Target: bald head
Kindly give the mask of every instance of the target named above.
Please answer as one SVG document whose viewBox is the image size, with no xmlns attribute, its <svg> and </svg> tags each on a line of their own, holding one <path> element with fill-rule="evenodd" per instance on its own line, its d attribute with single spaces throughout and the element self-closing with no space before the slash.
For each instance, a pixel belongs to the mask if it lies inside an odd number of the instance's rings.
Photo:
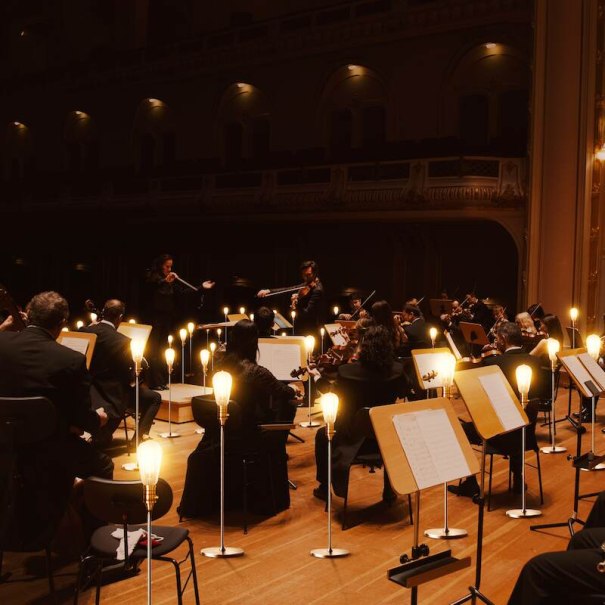
<svg viewBox="0 0 605 605">
<path fill-rule="evenodd" d="M 117 327 L 121 321 L 123 316 L 125 312 L 125 304 L 121 301 L 117 299 L 111 299 L 106 301 L 103 308 L 102 315 L 103 319 L 112 323 Z"/>
</svg>

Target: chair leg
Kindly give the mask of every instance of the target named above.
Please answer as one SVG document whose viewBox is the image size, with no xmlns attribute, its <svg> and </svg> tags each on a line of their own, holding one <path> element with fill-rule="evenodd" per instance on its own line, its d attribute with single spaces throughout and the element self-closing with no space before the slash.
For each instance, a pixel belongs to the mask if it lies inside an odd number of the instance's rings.
<svg viewBox="0 0 605 605">
<path fill-rule="evenodd" d="M 535 450 L 537 461 L 538 478 L 539 482 L 540 498 L 540 502 L 542 505 L 544 504 L 543 491 L 541 472 L 541 470 L 539 448 Z"/>
<path fill-rule="evenodd" d="M 102 563 L 100 558 L 97 563 L 96 574 L 97 583 L 96 584 L 96 588 L 95 605 L 100 605 L 101 584 L 102 580 Z"/>
<path fill-rule="evenodd" d="M 490 454 L 489 476 L 488 479 L 488 486 L 487 509 L 489 513 L 491 510 L 491 499 L 492 485 L 493 463 L 493 456 L 494 455 Z"/>
<path fill-rule="evenodd" d="M 342 521 L 342 522 L 341 528 L 343 532 L 346 528 L 347 507 L 348 501 L 348 490 L 347 488 L 347 492 L 344 498 L 343 506 Z M 327 503 L 326 505 L 326 511 L 327 509 Z"/>
<path fill-rule="evenodd" d="M 413 519 L 413 514 L 412 501 L 411 494 L 408 494 L 408 502 L 409 512 L 410 524 L 411 526 L 414 524 Z"/>
<path fill-rule="evenodd" d="M 170 560 L 174 567 L 175 571 L 176 584 L 178 599 L 177 598 L 178 605 L 182 605 L 182 589 L 181 585 L 180 566 L 178 562 L 174 559 L 170 559 Z"/>
<path fill-rule="evenodd" d="M 195 597 L 195 601 L 196 605 L 199 605 L 200 602 L 199 597 L 199 592 L 197 579 L 197 575 L 195 561 L 193 543 L 192 541 L 188 536 L 187 539 L 189 546 L 189 553 L 191 566 L 191 570 L 193 581 L 193 585 Z"/>
<path fill-rule="evenodd" d="M 45 550 L 47 570 L 49 586 L 50 594 L 54 601 L 56 599 L 54 580 L 52 566 L 52 561 L 50 548 L 48 546 Z"/>
<path fill-rule="evenodd" d="M 128 433 L 127 429 L 126 416 L 123 416 L 123 425 L 127 450 L 127 455 L 130 456 L 131 451 L 130 442 L 128 438 Z"/>
<path fill-rule="evenodd" d="M 247 535 L 248 531 L 247 518 L 247 491 L 248 487 L 247 476 L 247 469 L 248 461 L 244 457 L 243 462 L 243 493 L 242 497 L 243 513 L 243 527 L 244 535 Z"/>
</svg>

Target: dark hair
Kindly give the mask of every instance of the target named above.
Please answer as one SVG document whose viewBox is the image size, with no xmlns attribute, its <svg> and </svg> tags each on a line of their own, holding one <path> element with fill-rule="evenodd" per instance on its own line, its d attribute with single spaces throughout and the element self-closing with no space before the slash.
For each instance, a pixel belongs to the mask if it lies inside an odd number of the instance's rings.
<svg viewBox="0 0 605 605">
<path fill-rule="evenodd" d="M 376 324 L 384 327 L 392 333 L 395 329 L 395 322 L 391 308 L 388 302 L 384 300 L 373 302 L 371 309 L 371 314 Z"/>
<path fill-rule="evenodd" d="M 414 305 L 410 304 L 405 304 L 404 307 L 404 311 L 408 313 L 412 314 L 416 317 L 420 317 L 420 311 L 418 307 Z"/>
<path fill-rule="evenodd" d="M 35 295 L 28 303 L 26 309 L 29 324 L 38 326 L 49 330 L 53 330 L 60 326 L 62 322 L 67 320 L 69 316 L 69 309 L 67 301 L 59 293 L 52 291 L 47 291 Z"/>
<path fill-rule="evenodd" d="M 316 276 L 318 272 L 318 267 L 317 263 L 313 260 L 307 260 L 302 262 L 300 266 L 300 270 L 301 272 L 306 269 L 310 267 L 311 267 L 314 276 Z"/>
<path fill-rule="evenodd" d="M 258 332 L 260 337 L 266 336 L 270 336 L 274 324 L 275 314 L 271 309 L 265 306 L 261 306 L 254 315 L 254 322 L 258 328 Z"/>
<path fill-rule="evenodd" d="M 366 329 L 360 342 L 359 357 L 360 364 L 365 367 L 372 370 L 384 373 L 388 372 L 392 365 L 394 357 L 394 352 L 392 340 L 390 333 L 385 327 L 380 325 L 376 326 L 371 326 Z"/>
<path fill-rule="evenodd" d="M 226 361 L 235 361 L 247 360 L 256 364 L 256 360 L 258 349 L 258 329 L 255 323 L 246 319 L 242 319 L 229 329 L 229 338 L 226 350 Z"/>
<path fill-rule="evenodd" d="M 545 312 L 543 307 L 541 303 L 534 303 L 528 307 L 527 311 L 532 318 L 536 318 L 543 319 L 545 316 Z"/>
<path fill-rule="evenodd" d="M 506 321 L 499 325 L 496 331 L 499 336 L 509 345 L 514 346 L 523 346 L 523 340 L 520 326 L 514 322 L 510 322 Z"/>
<path fill-rule="evenodd" d="M 103 319 L 115 323 L 125 312 L 125 304 L 121 301 L 117 299 L 110 299 L 105 302 L 102 312 Z"/>
<path fill-rule="evenodd" d="M 169 260 L 174 260 L 172 255 L 166 253 L 159 256 L 155 258 L 152 262 L 151 268 L 150 269 L 150 273 L 157 273 L 162 274 L 162 268 L 165 262 Z"/>
</svg>

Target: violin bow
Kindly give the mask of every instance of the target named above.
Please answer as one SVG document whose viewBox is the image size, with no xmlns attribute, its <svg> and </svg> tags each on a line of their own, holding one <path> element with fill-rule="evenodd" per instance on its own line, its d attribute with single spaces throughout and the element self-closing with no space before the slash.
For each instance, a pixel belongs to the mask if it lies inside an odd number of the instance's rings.
<svg viewBox="0 0 605 605">
<path fill-rule="evenodd" d="M 355 316 L 374 295 L 376 292 L 376 290 L 373 290 L 367 298 L 363 301 L 358 309 L 350 316 L 352 320 Z"/>
</svg>

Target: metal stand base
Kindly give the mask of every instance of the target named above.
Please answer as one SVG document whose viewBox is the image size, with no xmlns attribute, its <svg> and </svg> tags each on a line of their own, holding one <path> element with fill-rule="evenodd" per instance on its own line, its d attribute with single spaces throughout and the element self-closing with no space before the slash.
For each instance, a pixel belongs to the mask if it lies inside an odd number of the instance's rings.
<svg viewBox="0 0 605 605">
<path fill-rule="evenodd" d="M 132 462 L 130 463 L 126 463 L 121 466 L 122 470 L 128 471 L 130 472 L 139 470 L 138 464 L 136 462 Z"/>
<path fill-rule="evenodd" d="M 201 428 L 199 428 L 195 430 L 194 433 L 199 434 L 203 434 L 205 431 L 205 429 Z"/>
<path fill-rule="evenodd" d="M 347 556 L 351 553 L 345 549 L 336 548 L 330 549 L 323 548 L 321 549 L 314 549 L 310 551 L 311 555 L 317 558 L 339 558 Z"/>
<path fill-rule="evenodd" d="M 540 447 L 540 451 L 545 454 L 553 454 L 562 453 L 568 450 L 567 449 L 567 448 L 560 446 L 555 446 L 554 448 L 551 446 L 546 446 L 541 448 Z"/>
<path fill-rule="evenodd" d="M 496 605 L 484 595 L 475 587 L 469 587 L 470 594 L 467 595 L 458 600 L 453 602 L 451 605 L 459 605 L 468 601 L 472 601 L 474 603 L 479 600 L 487 605 Z"/>
<path fill-rule="evenodd" d="M 298 425 L 304 428 L 312 428 L 321 426 L 321 423 L 316 421 L 310 420 L 312 421 L 308 421 L 302 422 Z"/>
<path fill-rule="evenodd" d="M 436 539 L 454 539 L 464 537 L 468 535 L 467 531 L 463 529 L 453 528 L 447 528 L 447 530 L 444 528 L 435 528 L 431 529 L 425 530 L 424 535 L 431 538 Z"/>
<path fill-rule="evenodd" d="M 517 519 L 520 518 L 524 518 L 537 517 L 542 515 L 541 511 L 534 509 L 512 509 L 505 512 L 508 517 Z"/>
<path fill-rule="evenodd" d="M 200 551 L 202 555 L 211 558 L 228 558 L 241 556 L 244 554 L 244 550 L 240 548 L 236 547 L 208 547 L 210 548 L 205 548 Z"/>
<path fill-rule="evenodd" d="M 177 438 L 181 436 L 179 433 L 170 432 L 160 433 L 160 437 L 166 439 Z"/>
<path fill-rule="evenodd" d="M 600 463 L 595 466 L 590 468 L 582 468 L 579 470 L 587 472 L 596 471 L 605 470 L 605 464 L 601 463 Z"/>
</svg>

